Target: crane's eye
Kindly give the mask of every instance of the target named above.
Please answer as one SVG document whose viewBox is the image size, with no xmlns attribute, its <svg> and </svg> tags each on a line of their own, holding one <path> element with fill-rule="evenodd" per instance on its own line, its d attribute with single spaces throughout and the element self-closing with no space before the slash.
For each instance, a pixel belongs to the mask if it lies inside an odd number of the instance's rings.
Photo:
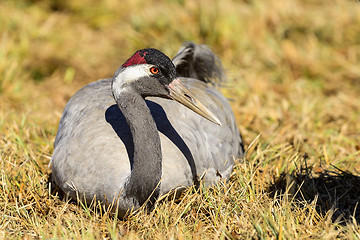
<svg viewBox="0 0 360 240">
<path fill-rule="evenodd" d="M 151 73 L 154 74 L 158 74 L 159 73 L 159 69 L 155 67 L 151 67 L 150 70 Z"/>
</svg>

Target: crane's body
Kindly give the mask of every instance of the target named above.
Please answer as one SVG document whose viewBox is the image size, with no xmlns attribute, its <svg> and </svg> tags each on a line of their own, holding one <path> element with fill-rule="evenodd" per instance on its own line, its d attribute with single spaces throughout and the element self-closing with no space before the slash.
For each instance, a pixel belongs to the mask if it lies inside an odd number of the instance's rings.
<svg viewBox="0 0 360 240">
<path fill-rule="evenodd" d="M 54 183 L 72 198 L 90 202 L 94 197 L 104 203 L 117 203 L 121 217 L 132 207 L 138 208 L 140 204 L 132 199 L 126 199 L 123 193 L 131 175 L 136 163 L 137 153 L 134 149 L 135 140 L 124 115 L 113 96 L 112 87 L 113 79 L 103 79 L 89 84 L 81 89 L 70 99 L 65 108 L 60 122 L 54 146 L 54 153 L 51 161 Z M 173 100 L 156 97 L 146 97 L 146 104 L 156 125 L 161 145 L 158 155 L 162 158 L 160 168 L 153 175 L 159 175 L 158 179 L 156 198 L 174 189 L 193 185 L 194 180 L 201 179 L 207 184 L 215 183 L 221 179 L 228 179 L 232 171 L 235 159 L 243 155 L 242 140 L 230 106 L 224 96 L 213 86 L 197 79 L 180 77 L 182 84 L 208 108 L 220 120 L 221 126 L 213 123 L 186 107 Z M 150 181 L 152 174 L 145 171 L 151 171 L 153 165 L 147 161 L 146 155 L 143 160 L 149 167 L 138 172 L 136 181 Z M 146 131 L 147 126 L 144 126 L 144 136 L 138 131 L 140 137 L 146 139 L 149 145 L 144 144 L 140 148 L 152 147 L 152 138 Z M 137 107 L 133 111 L 141 111 L 142 107 Z M 142 118 L 142 112 L 136 116 Z M 149 159 L 154 158 L 149 155 Z"/>
</svg>

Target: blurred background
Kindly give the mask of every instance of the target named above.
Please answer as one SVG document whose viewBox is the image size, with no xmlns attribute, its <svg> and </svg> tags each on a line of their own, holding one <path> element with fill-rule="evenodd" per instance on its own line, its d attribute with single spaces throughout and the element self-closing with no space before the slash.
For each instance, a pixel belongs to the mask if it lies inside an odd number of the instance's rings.
<svg viewBox="0 0 360 240">
<path fill-rule="evenodd" d="M 260 134 L 257 152 L 247 159 L 255 164 L 260 163 L 262 178 L 266 181 L 285 171 L 291 172 L 303 155 L 318 172 L 332 165 L 359 175 L 360 168 L 360 2 L 353 0 L 335 0 L 326 2 L 319 0 L 209 0 L 190 1 L 180 0 L 134 0 L 128 1 L 106 0 L 101 1 L 91 0 L 76 1 L 66 0 L 0 0 L 0 149 L 2 162 L 3 178 L 12 179 L 31 177 L 32 181 L 45 179 L 59 120 L 65 104 L 76 91 L 86 84 L 101 78 L 111 77 L 119 66 L 138 49 L 149 47 L 157 48 L 172 58 L 185 40 L 208 45 L 221 59 L 228 77 L 222 92 L 229 98 L 247 147 Z M 19 192 L 21 185 L 9 182 Z"/>
</svg>

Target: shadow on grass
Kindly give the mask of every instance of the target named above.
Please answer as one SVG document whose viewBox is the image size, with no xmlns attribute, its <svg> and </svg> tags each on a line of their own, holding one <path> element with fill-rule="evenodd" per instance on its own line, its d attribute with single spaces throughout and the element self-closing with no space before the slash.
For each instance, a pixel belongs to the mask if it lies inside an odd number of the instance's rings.
<svg viewBox="0 0 360 240">
<path fill-rule="evenodd" d="M 332 221 L 336 221 L 342 224 L 345 224 L 355 218 L 357 222 L 360 222 L 360 206 L 358 206 L 360 199 L 360 176 L 354 175 L 347 171 L 344 171 L 333 166 L 330 167 L 334 170 L 323 169 L 314 170 L 312 166 L 307 165 L 305 156 L 302 164 L 292 174 L 284 173 L 279 176 L 281 177 L 276 178 L 268 188 L 268 192 L 274 197 L 278 193 L 283 193 L 288 192 L 296 200 L 309 202 L 313 202 L 317 197 L 316 206 L 316 210 L 324 216 L 331 210 L 335 210 L 332 216 Z"/>
</svg>

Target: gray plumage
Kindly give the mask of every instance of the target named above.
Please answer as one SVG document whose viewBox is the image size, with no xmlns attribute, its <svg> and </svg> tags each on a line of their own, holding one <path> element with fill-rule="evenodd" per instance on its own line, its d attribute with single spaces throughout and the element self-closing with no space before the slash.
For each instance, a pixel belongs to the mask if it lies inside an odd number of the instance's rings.
<svg viewBox="0 0 360 240">
<path fill-rule="evenodd" d="M 232 111 L 225 97 L 215 88 L 207 83 L 220 81 L 224 76 L 219 59 L 205 46 L 188 43 L 181 49 L 173 60 L 177 74 L 184 86 L 217 117 L 222 126 L 213 123 L 176 101 L 159 97 L 142 97 L 149 95 L 146 89 L 156 88 L 158 83 L 166 80 L 148 78 L 141 87 L 132 82 L 138 91 L 147 92 L 141 95 L 133 92 L 134 86 L 123 91 L 119 90 L 118 78 L 125 70 L 135 66 L 125 67 L 132 63 L 128 60 L 115 74 L 113 79 L 103 79 L 89 84 L 78 91 L 67 103 L 60 121 L 51 162 L 53 182 L 72 198 L 90 202 L 94 197 L 104 203 L 115 203 L 121 218 L 130 210 L 139 208 L 149 198 L 149 207 L 160 196 L 174 189 L 189 186 L 201 177 L 208 185 L 215 183 L 221 179 L 228 179 L 232 171 L 235 159 L 242 157 L 243 153 L 242 140 Z M 166 68 L 172 68 L 172 63 L 168 66 L 160 69 L 163 75 L 172 78 L 173 73 Z M 162 92 L 155 95 L 163 96 Z M 127 87 L 129 83 L 121 85 Z"/>
<path fill-rule="evenodd" d="M 178 75 L 184 77 L 197 79 L 204 82 L 209 83 L 213 85 L 218 85 L 225 80 L 225 76 L 220 59 L 215 55 L 213 54 L 211 50 L 204 45 L 197 45 L 191 42 L 188 42 L 183 45 L 178 52 L 172 61 L 176 68 Z"/>
</svg>

